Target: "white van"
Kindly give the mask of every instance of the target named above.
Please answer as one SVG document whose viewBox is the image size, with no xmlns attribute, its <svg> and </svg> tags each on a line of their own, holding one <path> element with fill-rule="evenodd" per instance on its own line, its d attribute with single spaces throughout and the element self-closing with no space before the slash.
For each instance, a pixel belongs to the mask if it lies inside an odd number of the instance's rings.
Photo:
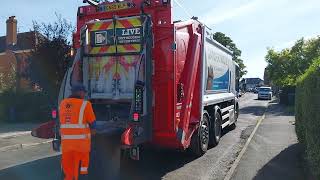
<svg viewBox="0 0 320 180">
<path fill-rule="evenodd" d="M 271 100 L 272 98 L 272 91 L 271 87 L 260 87 L 258 90 L 258 99 L 266 99 Z"/>
</svg>

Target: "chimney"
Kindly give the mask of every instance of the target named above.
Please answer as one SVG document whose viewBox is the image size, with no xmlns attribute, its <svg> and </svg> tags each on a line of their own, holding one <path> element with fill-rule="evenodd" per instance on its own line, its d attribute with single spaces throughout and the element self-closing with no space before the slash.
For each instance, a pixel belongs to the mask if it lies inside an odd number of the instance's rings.
<svg viewBox="0 0 320 180">
<path fill-rule="evenodd" d="M 6 42 L 7 46 L 13 45 L 17 44 L 17 19 L 16 21 L 15 16 L 10 16 L 8 20 L 6 21 L 7 27 Z"/>
</svg>

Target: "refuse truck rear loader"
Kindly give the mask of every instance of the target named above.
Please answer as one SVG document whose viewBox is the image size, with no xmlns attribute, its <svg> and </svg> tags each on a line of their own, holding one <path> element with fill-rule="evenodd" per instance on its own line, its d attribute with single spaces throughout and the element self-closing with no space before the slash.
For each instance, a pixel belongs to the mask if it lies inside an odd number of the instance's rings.
<svg viewBox="0 0 320 180">
<path fill-rule="evenodd" d="M 210 146 L 218 145 L 221 135 L 222 129 L 228 127 L 235 128 L 239 110 L 237 95 L 239 75 L 239 69 L 237 65 L 232 59 L 232 52 L 214 40 L 210 29 L 195 18 L 185 21 L 173 21 L 172 3 L 168 0 L 125 0 L 120 2 L 106 2 L 98 4 L 79 7 L 77 15 L 77 30 L 73 37 L 75 56 L 73 63 L 66 73 L 60 89 L 59 102 L 71 95 L 71 86 L 75 83 L 83 83 L 88 91 L 87 98 L 92 104 L 97 117 L 98 134 L 108 134 L 112 136 L 118 133 L 121 149 L 128 150 L 132 159 L 139 159 L 139 147 L 145 145 L 162 148 L 182 150 L 190 149 L 193 153 L 199 156 L 205 153 Z"/>
</svg>

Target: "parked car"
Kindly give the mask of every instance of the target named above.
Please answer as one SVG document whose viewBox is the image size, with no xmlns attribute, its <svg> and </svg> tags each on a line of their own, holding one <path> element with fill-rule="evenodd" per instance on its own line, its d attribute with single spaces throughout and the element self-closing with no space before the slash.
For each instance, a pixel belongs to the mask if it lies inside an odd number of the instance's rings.
<svg viewBox="0 0 320 180">
<path fill-rule="evenodd" d="M 272 98 L 272 91 L 271 87 L 260 87 L 258 90 L 258 99 L 266 99 L 271 100 Z"/>
</svg>

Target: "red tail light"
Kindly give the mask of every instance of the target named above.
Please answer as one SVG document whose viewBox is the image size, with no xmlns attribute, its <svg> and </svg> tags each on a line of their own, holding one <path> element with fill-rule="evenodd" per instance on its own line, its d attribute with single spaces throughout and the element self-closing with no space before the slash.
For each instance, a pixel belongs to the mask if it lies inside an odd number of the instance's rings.
<svg viewBox="0 0 320 180">
<path fill-rule="evenodd" d="M 126 131 L 122 134 L 121 139 L 122 144 L 125 145 L 131 146 L 133 143 L 133 131 L 132 127 L 128 127 L 130 128 L 126 129 Z"/>
<path fill-rule="evenodd" d="M 138 113 L 134 113 L 133 116 L 133 120 L 135 121 L 139 121 L 139 114 Z"/>
<path fill-rule="evenodd" d="M 84 9 L 85 8 L 81 7 L 79 9 L 79 14 L 83 15 L 84 13 Z"/>
<path fill-rule="evenodd" d="M 57 117 L 57 110 L 53 109 L 55 110 L 52 110 L 51 114 L 53 119 L 56 119 Z"/>
</svg>

